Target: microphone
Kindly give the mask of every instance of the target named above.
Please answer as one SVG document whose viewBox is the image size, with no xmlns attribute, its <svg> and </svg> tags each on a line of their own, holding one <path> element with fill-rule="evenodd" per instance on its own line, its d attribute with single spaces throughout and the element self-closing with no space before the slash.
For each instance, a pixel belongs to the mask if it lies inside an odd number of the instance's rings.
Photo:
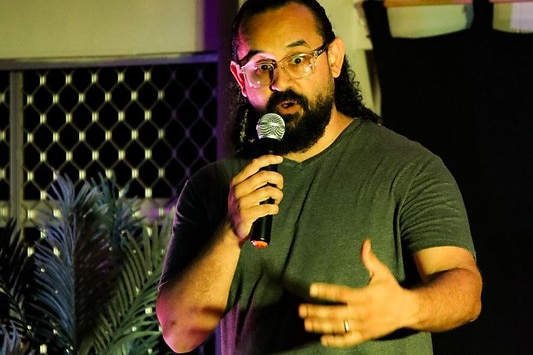
<svg viewBox="0 0 533 355">
<path fill-rule="evenodd" d="M 277 154 L 279 149 L 279 144 L 285 133 L 285 124 L 283 119 L 280 115 L 273 113 L 267 113 L 260 118 L 257 123 L 256 129 L 259 140 L 258 142 L 260 155 L 273 154 Z M 253 225 L 250 235 L 250 241 L 254 247 L 261 249 L 266 248 L 270 242 L 271 229 L 272 223 L 272 215 L 267 215 L 256 220 Z M 262 169 L 264 170 L 273 171 L 277 171 L 277 165 L 270 165 Z M 267 200 L 260 203 L 275 203 L 271 198 Z"/>
</svg>

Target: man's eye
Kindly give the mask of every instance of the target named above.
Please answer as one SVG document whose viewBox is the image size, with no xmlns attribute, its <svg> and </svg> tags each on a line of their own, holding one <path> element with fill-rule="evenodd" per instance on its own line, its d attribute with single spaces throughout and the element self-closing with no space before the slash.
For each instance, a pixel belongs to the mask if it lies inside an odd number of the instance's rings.
<svg viewBox="0 0 533 355">
<path fill-rule="evenodd" d="M 258 63 L 256 66 L 256 70 L 260 72 L 268 72 L 272 70 L 272 64 L 268 63 Z"/>
<path fill-rule="evenodd" d="M 293 56 L 289 62 L 289 65 L 298 66 L 302 64 L 304 64 L 305 60 L 305 55 L 295 55 L 297 56 Z"/>
</svg>

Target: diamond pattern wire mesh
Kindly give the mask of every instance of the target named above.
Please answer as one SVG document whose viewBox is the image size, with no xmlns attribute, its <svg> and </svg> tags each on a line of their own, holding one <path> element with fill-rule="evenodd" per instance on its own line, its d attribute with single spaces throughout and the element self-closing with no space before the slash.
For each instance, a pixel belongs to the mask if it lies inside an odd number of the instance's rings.
<svg viewBox="0 0 533 355">
<path fill-rule="evenodd" d="M 24 132 L 23 163 L 24 174 L 23 195 L 26 220 L 20 222 L 32 225 L 42 203 L 50 192 L 56 174 L 67 176 L 76 184 L 87 179 L 98 179 L 98 175 L 114 176 L 119 187 L 129 186 L 127 195 L 148 201 L 155 214 L 162 215 L 169 202 L 173 201 L 187 178 L 200 167 L 216 158 L 216 62 L 187 64 L 38 70 L 23 72 L 24 110 L 23 128 Z M 8 125 L 3 117 L 9 117 L 7 75 L 0 71 L 0 147 L 2 151 L 0 158 L 0 201 L 7 199 L 9 188 L 7 183 L 9 162 L 8 145 Z M 0 222 L 5 225 L 6 213 L 2 213 Z"/>
</svg>

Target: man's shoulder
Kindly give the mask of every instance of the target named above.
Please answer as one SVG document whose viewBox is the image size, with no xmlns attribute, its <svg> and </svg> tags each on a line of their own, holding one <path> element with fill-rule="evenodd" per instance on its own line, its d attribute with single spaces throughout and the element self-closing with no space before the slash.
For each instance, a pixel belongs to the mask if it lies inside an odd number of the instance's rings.
<svg viewBox="0 0 533 355">
<path fill-rule="evenodd" d="M 380 152 L 386 152 L 392 156 L 401 155 L 410 155 L 435 156 L 435 154 L 418 142 L 407 137 L 383 125 L 379 125 L 373 122 L 366 120 L 362 121 L 358 130 L 359 138 L 364 146 L 374 151 Z"/>
</svg>

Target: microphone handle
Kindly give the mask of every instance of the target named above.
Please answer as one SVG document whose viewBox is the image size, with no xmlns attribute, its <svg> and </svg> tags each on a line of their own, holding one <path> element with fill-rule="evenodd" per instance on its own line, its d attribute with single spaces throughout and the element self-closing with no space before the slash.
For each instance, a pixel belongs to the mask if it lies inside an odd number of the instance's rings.
<svg viewBox="0 0 533 355">
<path fill-rule="evenodd" d="M 272 223 L 273 215 L 267 215 L 256 220 L 253 225 L 250 235 L 250 241 L 254 247 L 261 249 L 266 248 L 270 244 Z M 260 154 L 277 154 L 279 144 L 279 140 L 265 137 L 258 140 Z M 277 165 L 269 165 L 261 170 L 277 171 Z M 269 203 L 271 204 L 275 202 L 272 198 L 270 198 L 260 203 L 262 204 Z"/>
<path fill-rule="evenodd" d="M 271 231 L 273 216 L 271 215 L 267 215 L 256 220 L 253 225 L 250 235 L 250 241 L 254 247 L 259 249 L 263 249 L 267 247 L 270 243 L 271 237 Z M 262 170 L 277 171 L 277 165 L 270 165 Z M 271 204 L 274 203 L 274 199 L 270 198 L 260 203 L 262 204 L 269 203 Z"/>
<path fill-rule="evenodd" d="M 267 215 L 255 221 L 253 226 L 252 233 L 251 238 L 250 236 L 250 241 L 255 248 L 259 249 L 263 249 L 267 247 L 270 243 L 272 220 L 272 215 Z"/>
</svg>

